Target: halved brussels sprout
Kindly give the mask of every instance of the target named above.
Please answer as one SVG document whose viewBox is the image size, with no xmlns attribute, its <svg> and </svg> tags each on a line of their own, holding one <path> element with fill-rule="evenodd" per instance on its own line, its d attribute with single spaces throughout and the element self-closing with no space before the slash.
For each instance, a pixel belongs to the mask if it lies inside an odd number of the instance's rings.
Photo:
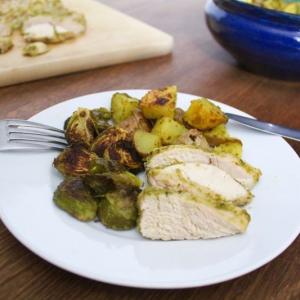
<svg viewBox="0 0 300 300">
<path fill-rule="evenodd" d="M 92 195 L 88 187 L 85 186 L 80 178 L 67 178 L 58 186 L 54 194 L 53 199 L 56 205 L 77 219 L 81 221 L 93 221 L 96 217 L 98 203 L 97 202 Z"/>
<path fill-rule="evenodd" d="M 95 109 L 91 110 L 91 113 L 95 123 L 97 131 L 98 134 L 111 127 L 111 124 L 108 122 L 111 118 L 111 112 L 107 109 L 103 107 L 102 107 Z"/>
<path fill-rule="evenodd" d="M 121 191 L 117 191 L 106 194 L 99 204 L 98 212 L 98 216 L 100 220 L 106 227 L 111 228 L 117 230 L 128 230 L 135 227 L 138 215 L 136 204 L 137 198 L 138 193 L 128 193 Z"/>
<path fill-rule="evenodd" d="M 103 157 L 108 160 L 112 160 L 116 161 L 124 166 L 128 169 L 138 171 L 142 169 L 143 165 L 141 159 L 135 149 L 132 142 L 130 134 L 126 130 L 119 128 L 110 128 L 104 131 L 94 142 L 91 148 L 92 151 Z"/>
<path fill-rule="evenodd" d="M 80 176 L 88 174 L 91 168 L 97 164 L 96 161 L 100 160 L 95 153 L 91 152 L 82 146 L 80 145 L 73 145 L 75 146 L 68 147 L 55 158 L 53 163 L 55 168 L 62 174 L 65 176 Z"/>
<path fill-rule="evenodd" d="M 90 187 L 93 191 L 96 197 L 102 197 L 105 193 L 114 191 L 119 190 L 123 190 L 128 192 L 140 190 L 139 189 L 142 183 L 138 177 L 131 173 L 126 171 L 120 172 L 112 172 L 100 173 L 84 177 L 84 183 Z"/>
<path fill-rule="evenodd" d="M 76 144 L 80 144 L 89 147 L 93 142 L 97 134 L 97 130 L 95 122 L 92 115 L 91 111 L 85 108 L 78 108 L 72 115 L 70 119 L 67 123 L 67 127 L 65 133 L 66 138 L 70 145 Z"/>
</svg>

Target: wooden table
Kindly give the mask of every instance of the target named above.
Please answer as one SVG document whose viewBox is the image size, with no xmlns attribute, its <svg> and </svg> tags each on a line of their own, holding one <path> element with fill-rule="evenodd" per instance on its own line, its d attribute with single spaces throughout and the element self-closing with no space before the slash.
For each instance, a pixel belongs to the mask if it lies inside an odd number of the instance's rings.
<svg viewBox="0 0 300 300">
<path fill-rule="evenodd" d="M 13 86 L 0 89 L 0 118 L 27 118 L 43 109 L 67 99 L 86 94 L 115 89 L 140 88 L 154 88 L 170 84 L 178 84 L 180 91 L 212 98 L 234 106 L 261 119 L 293 127 L 300 128 L 300 83 L 276 81 L 251 74 L 238 68 L 234 60 L 214 42 L 205 25 L 203 14 L 204 1 L 190 0 L 175 0 L 171 1 L 157 0 L 105 0 L 104 2 L 123 11 L 158 27 L 175 36 L 175 48 L 173 54 L 165 57 L 110 67 Z M 273 261 L 260 269 L 240 278 L 223 283 L 207 287 L 182 290 L 148 290 L 119 287 L 89 280 L 72 274 L 55 267 L 36 256 L 23 246 L 0 223 L 0 299 L 104 299 L 108 300 L 119 299 L 231 299 L 254 300 L 263 299 L 300 299 L 300 237 L 295 241 L 286 251 Z M 299 155 L 300 153 L 300 143 L 290 143 Z"/>
</svg>

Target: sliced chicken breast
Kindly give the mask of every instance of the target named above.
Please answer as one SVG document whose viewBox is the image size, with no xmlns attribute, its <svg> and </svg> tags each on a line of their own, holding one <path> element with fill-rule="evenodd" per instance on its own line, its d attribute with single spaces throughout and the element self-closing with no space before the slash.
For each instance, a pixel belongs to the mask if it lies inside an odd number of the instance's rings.
<svg viewBox="0 0 300 300">
<path fill-rule="evenodd" d="M 189 191 L 192 189 L 192 193 L 197 193 L 198 188 L 204 189 L 212 193 L 220 196 L 224 199 L 237 205 L 244 205 L 250 202 L 253 196 L 249 191 L 224 171 L 210 164 L 192 163 L 186 163 L 182 164 L 176 164 L 168 166 L 164 168 L 158 168 L 150 169 L 147 173 L 149 184 L 164 188 L 170 188 L 179 191 Z"/>
<path fill-rule="evenodd" d="M 209 239 L 232 235 L 245 232 L 250 221 L 250 216 L 245 210 L 235 206 L 230 203 L 219 200 L 203 198 L 201 194 L 185 192 L 167 191 L 168 190 L 152 187 L 146 187 L 139 196 L 138 203 L 139 215 L 138 226 L 139 230 L 144 237 L 155 240 Z"/>
<path fill-rule="evenodd" d="M 261 171 L 255 168 L 238 158 L 229 154 L 217 154 L 205 151 L 197 147 L 190 145 L 173 145 L 161 148 L 154 152 L 148 159 L 146 163 L 146 168 L 148 169 L 160 167 L 164 167 L 169 165 L 181 163 L 189 163 L 193 162 L 207 164 L 211 164 L 221 169 L 226 172 L 237 181 L 249 190 L 252 189 L 259 179 L 261 175 Z"/>
</svg>

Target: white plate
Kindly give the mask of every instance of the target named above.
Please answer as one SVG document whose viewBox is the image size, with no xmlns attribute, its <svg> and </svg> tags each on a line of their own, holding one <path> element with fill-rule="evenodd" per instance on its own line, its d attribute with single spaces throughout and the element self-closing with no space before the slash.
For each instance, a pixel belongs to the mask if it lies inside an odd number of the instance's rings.
<svg viewBox="0 0 300 300">
<path fill-rule="evenodd" d="M 0 211 L 3 222 L 14 236 L 29 249 L 41 257 L 57 266 L 82 276 L 101 281 L 125 286 L 155 288 L 173 288 L 196 287 L 220 282 L 237 277 L 256 269 L 273 259 L 286 249 L 298 235 L 300 218 L 300 161 L 297 155 L 283 139 L 255 131 L 229 123 L 229 128 L 232 135 L 241 138 L 244 144 L 244 158 L 253 165 L 261 168 L 263 173 L 261 180 L 254 190 L 255 198 L 248 208 L 252 218 L 249 228 L 245 234 L 212 240 L 182 241 L 161 242 L 143 239 L 135 230 L 124 232 L 108 230 L 99 223 L 81 223 L 60 210 L 53 204 L 52 197 L 53 192 L 62 178 L 51 165 L 58 152 L 20 153 L 0 153 Z M 110 105 L 111 96 L 115 91 L 90 95 L 70 100 L 51 107 L 35 115 L 31 120 L 62 128 L 64 120 L 79 106 L 91 108 Z M 196 98 L 194 95 L 178 94 L 178 107 L 187 108 L 191 99 Z M 144 94 L 146 90 L 128 90 L 127 93 L 138 98 Z M 219 103 L 224 111 L 245 114 L 233 108 Z"/>
</svg>

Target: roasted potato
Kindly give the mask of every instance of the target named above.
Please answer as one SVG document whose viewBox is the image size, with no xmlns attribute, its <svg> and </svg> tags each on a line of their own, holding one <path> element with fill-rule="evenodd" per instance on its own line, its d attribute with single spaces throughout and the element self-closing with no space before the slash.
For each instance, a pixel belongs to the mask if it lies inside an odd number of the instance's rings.
<svg viewBox="0 0 300 300">
<path fill-rule="evenodd" d="M 220 108 L 205 98 L 195 100 L 191 101 L 191 105 L 190 106 L 184 115 L 184 121 L 188 123 L 192 127 L 202 130 L 208 130 L 213 128 L 221 124 L 225 124 L 228 120 L 227 116 L 222 112 Z"/>
<path fill-rule="evenodd" d="M 136 130 L 142 130 L 148 132 L 150 132 L 152 127 L 149 121 L 149 120 L 146 119 L 140 111 L 135 111 L 130 117 L 124 120 L 118 124 L 118 127 L 123 129 L 125 130 L 133 137 L 134 134 Z"/>
<path fill-rule="evenodd" d="M 159 136 L 155 134 L 140 130 L 137 130 L 134 135 L 133 140 L 133 141 L 135 148 L 139 154 L 143 157 L 144 157 L 151 153 L 155 148 L 159 148 L 161 145 L 161 140 Z"/>
<path fill-rule="evenodd" d="M 176 104 L 177 96 L 177 86 L 168 86 L 163 89 L 153 90 L 149 92 L 142 98 L 140 103 L 140 107 L 144 116 L 148 119 L 158 119 L 162 117 L 168 117 L 173 118 L 174 116 Z"/>
<path fill-rule="evenodd" d="M 229 137 L 229 134 L 227 129 L 225 125 L 223 124 L 221 124 L 210 130 L 203 131 L 203 135 L 208 139 L 219 138 L 224 138 Z"/>
<path fill-rule="evenodd" d="M 173 144 L 177 144 L 192 145 L 197 146 L 202 149 L 206 151 L 210 151 L 211 149 L 205 137 L 203 136 L 202 132 L 196 129 L 190 129 L 177 138 Z"/>
<path fill-rule="evenodd" d="M 116 161 L 124 166 L 129 169 L 134 171 L 138 171 L 142 169 L 142 162 L 140 157 L 134 148 L 130 134 L 125 130 L 121 128 L 110 128 L 106 130 L 96 139 L 91 148 L 91 150 L 101 157 L 103 157 L 108 160 L 112 160 Z"/>
<path fill-rule="evenodd" d="M 69 119 L 67 123 L 67 127 L 65 133 L 66 138 L 70 145 L 78 144 L 83 145 L 88 148 L 93 142 L 97 134 L 97 130 L 96 125 L 92 116 L 91 111 L 85 108 L 78 108 L 72 115 L 70 119 Z"/>
<path fill-rule="evenodd" d="M 101 222 L 107 227 L 116 230 L 128 230 L 136 226 L 136 222 L 138 215 L 136 203 L 138 193 L 131 193 L 129 194 L 123 191 L 117 191 L 106 194 L 99 204 L 98 213 L 98 217 Z"/>
<path fill-rule="evenodd" d="M 242 157 L 242 141 L 238 139 L 227 137 L 229 138 L 224 138 L 222 142 L 217 146 L 213 148 L 213 152 L 218 153 L 226 153 L 231 154 L 240 158 Z"/>
<path fill-rule="evenodd" d="M 81 221 L 93 221 L 96 217 L 97 209 L 98 205 L 96 199 L 92 195 L 90 189 L 84 185 L 81 178 L 77 177 L 78 178 L 68 178 L 63 181 L 57 188 L 54 194 L 53 199 L 56 205 L 77 219 Z"/>
<path fill-rule="evenodd" d="M 161 138 L 161 141 L 163 145 L 168 145 L 174 143 L 177 138 L 187 131 L 187 130 L 183 125 L 168 117 L 162 117 L 161 119 L 157 120 L 152 130 L 152 133 L 155 134 Z"/>
<path fill-rule="evenodd" d="M 115 124 L 119 124 L 121 121 L 125 120 L 130 116 L 131 116 L 133 112 L 137 110 L 139 105 L 139 100 L 135 98 L 130 97 L 128 94 L 124 93 L 116 93 L 112 96 L 111 105 L 112 118 Z"/>
</svg>

